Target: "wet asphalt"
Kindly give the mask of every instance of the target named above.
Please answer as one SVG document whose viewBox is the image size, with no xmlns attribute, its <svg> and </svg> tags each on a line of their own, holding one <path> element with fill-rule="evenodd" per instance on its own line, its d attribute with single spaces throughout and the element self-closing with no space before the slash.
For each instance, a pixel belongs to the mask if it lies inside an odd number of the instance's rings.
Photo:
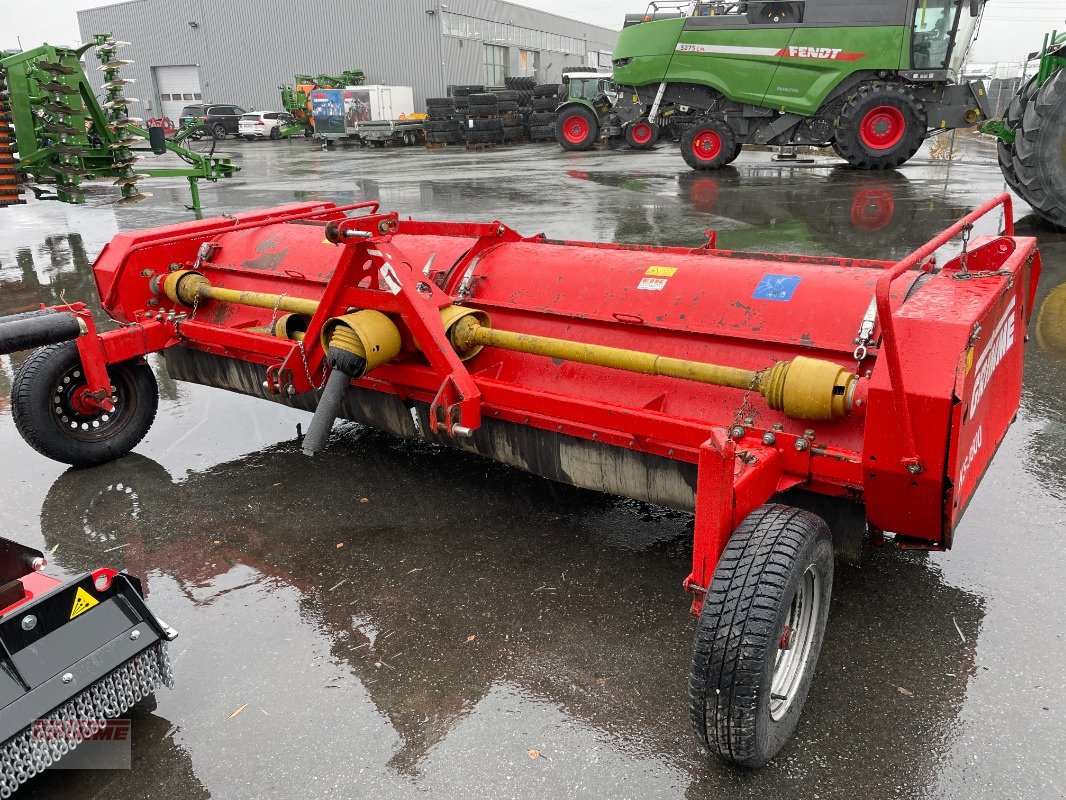
<svg viewBox="0 0 1066 800">
<path fill-rule="evenodd" d="M 554 484 L 474 457 L 396 440 L 349 424 L 336 429 L 327 454 L 312 461 L 300 456 L 295 428 L 309 419 L 304 413 L 169 379 L 157 363 L 162 403 L 155 426 L 133 455 L 105 467 L 71 472 L 24 446 L 12 423 L 6 393 L 24 354 L 0 360 L 0 531 L 51 553 L 49 571 L 61 577 L 106 564 L 145 576 L 151 607 L 182 633 L 171 649 L 177 684 L 133 717 L 133 771 L 47 773 L 18 792 L 23 798 L 478 797 L 761 798 L 1052 798 L 1066 795 L 1066 643 L 1063 638 L 1066 585 L 1066 323 L 1053 312 L 1066 306 L 1059 293 L 1028 346 L 1023 407 L 955 537 L 955 550 L 939 554 L 874 553 L 860 568 L 839 567 L 826 641 L 803 719 L 792 743 L 762 772 L 741 772 L 698 753 L 687 720 L 686 684 L 694 624 L 679 583 L 689 570 L 690 516 Z M 650 152 L 561 153 L 554 145 L 529 145 L 488 152 L 323 150 L 302 141 L 224 144 L 243 168 L 236 178 L 202 189 L 207 213 L 234 212 L 299 200 L 380 201 L 384 207 L 427 219 L 504 221 L 523 233 L 605 241 L 698 244 L 715 228 L 720 247 L 898 259 L 1004 186 L 991 151 L 964 140 L 954 163 L 930 159 L 926 150 L 897 173 L 856 173 L 824 155 L 805 165 L 774 164 L 767 153 L 745 153 L 733 168 L 712 175 L 691 173 L 671 144 Z M 114 207 L 111 188 L 94 190 L 83 207 L 36 201 L 0 212 L 0 314 L 31 309 L 39 303 L 84 300 L 99 309 L 89 264 L 116 232 L 192 218 L 182 180 L 146 181 L 151 200 L 133 207 Z M 1066 281 L 1066 236 L 1044 229 L 1021 204 L 1019 228 L 1043 245 L 1042 301 Z"/>
</svg>

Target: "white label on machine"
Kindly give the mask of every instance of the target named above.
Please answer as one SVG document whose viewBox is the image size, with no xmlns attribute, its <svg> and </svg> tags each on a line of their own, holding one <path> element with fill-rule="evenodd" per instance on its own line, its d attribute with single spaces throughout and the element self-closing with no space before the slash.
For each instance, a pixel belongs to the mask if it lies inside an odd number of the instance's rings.
<svg viewBox="0 0 1066 800">
<path fill-rule="evenodd" d="M 638 284 L 637 289 L 641 290 L 660 291 L 667 285 L 668 278 L 650 277 L 645 276 Z"/>
</svg>

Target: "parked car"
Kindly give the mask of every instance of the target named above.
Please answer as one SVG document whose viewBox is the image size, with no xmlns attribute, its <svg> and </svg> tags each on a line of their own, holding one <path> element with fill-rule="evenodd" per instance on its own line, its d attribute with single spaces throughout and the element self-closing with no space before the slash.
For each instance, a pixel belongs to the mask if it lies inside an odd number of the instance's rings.
<svg viewBox="0 0 1066 800">
<path fill-rule="evenodd" d="M 297 124 L 295 119 L 290 113 L 271 111 L 249 112 L 240 117 L 238 127 L 238 135 L 250 141 L 255 139 L 266 138 L 273 140 L 280 139 L 286 127 Z"/>
<path fill-rule="evenodd" d="M 247 112 L 239 106 L 227 104 L 197 104 L 184 107 L 179 120 L 179 128 L 192 118 L 198 118 L 206 125 L 212 129 L 217 139 L 225 139 L 227 135 L 237 135 L 239 118 Z"/>
</svg>

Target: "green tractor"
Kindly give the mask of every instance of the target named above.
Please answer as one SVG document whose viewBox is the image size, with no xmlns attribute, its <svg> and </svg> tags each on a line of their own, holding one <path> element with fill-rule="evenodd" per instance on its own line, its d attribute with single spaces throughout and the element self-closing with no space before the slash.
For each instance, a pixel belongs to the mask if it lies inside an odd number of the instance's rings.
<svg viewBox="0 0 1066 800">
<path fill-rule="evenodd" d="M 1035 74 L 1024 82 L 1010 104 L 1003 119 L 989 121 L 981 126 L 981 131 L 998 137 L 998 157 L 1001 170 L 1008 185 L 1043 218 L 1057 227 L 1066 229 L 1066 33 L 1054 32 L 1045 37 L 1041 52 L 1031 54 L 1030 59 L 1039 58 L 1039 65 Z"/>
<path fill-rule="evenodd" d="M 614 50 L 613 92 L 585 105 L 569 99 L 559 109 L 556 138 L 566 150 L 592 148 L 604 128 L 618 131 L 633 148 L 648 148 L 668 129 L 680 141 L 683 158 L 695 169 L 719 169 L 736 159 L 744 145 L 830 146 L 852 166 L 865 169 L 894 169 L 909 160 L 931 133 L 976 125 L 988 116 L 984 85 L 957 80 L 984 9 L 984 0 L 816 0 L 729 2 L 683 2 L 656 0 L 644 15 L 628 15 Z"/>
</svg>

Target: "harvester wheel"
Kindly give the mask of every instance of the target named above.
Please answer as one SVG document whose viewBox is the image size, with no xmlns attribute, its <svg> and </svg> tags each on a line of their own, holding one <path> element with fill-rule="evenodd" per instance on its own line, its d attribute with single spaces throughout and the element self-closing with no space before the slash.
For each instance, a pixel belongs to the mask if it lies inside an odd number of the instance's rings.
<svg viewBox="0 0 1066 800">
<path fill-rule="evenodd" d="M 927 129 L 927 120 L 924 106 L 904 84 L 875 82 L 862 85 L 846 100 L 837 120 L 834 149 L 854 167 L 865 169 L 889 169 L 897 167 L 909 160 L 921 146 Z"/>
<path fill-rule="evenodd" d="M 586 107 L 578 105 L 560 110 L 556 123 L 555 131 L 557 141 L 564 150 L 573 151 L 591 150 L 599 136 L 599 122 L 595 115 Z"/>
<path fill-rule="evenodd" d="M 717 566 L 697 623 L 690 680 L 690 708 L 695 731 L 701 743 L 727 760 L 746 767 L 761 767 L 780 751 L 796 727 L 809 690 L 823 638 L 829 607 L 833 576 L 833 543 L 826 522 L 807 511 L 770 503 L 753 511 L 733 534 Z"/>
<path fill-rule="evenodd" d="M 680 145 L 683 158 L 693 169 L 701 170 L 718 169 L 731 163 L 737 156 L 737 145 L 735 133 L 725 120 L 713 117 L 708 117 L 689 125 L 682 136 Z"/>
<path fill-rule="evenodd" d="M 736 143 L 732 157 L 727 161 L 727 165 L 733 163 L 740 155 L 742 153 L 743 147 L 742 143 Z"/>
<path fill-rule="evenodd" d="M 651 149 L 659 139 L 660 131 L 658 124 L 642 119 L 627 126 L 625 130 L 626 141 L 630 148 L 641 150 Z"/>
<path fill-rule="evenodd" d="M 1012 99 L 1004 116 L 1004 122 L 1008 129 L 1017 131 L 1028 103 L 1035 91 L 1036 75 L 1029 79 Z M 1008 185 L 1016 194 L 1021 195 L 1022 190 L 1013 166 L 1014 145 L 997 140 L 997 152 L 998 162 L 1005 180 Z"/>
<path fill-rule="evenodd" d="M 75 466 L 92 466 L 113 460 L 127 453 L 142 440 L 154 420 L 158 404 L 158 387 L 150 367 L 141 359 L 108 366 L 108 370 L 112 383 L 112 399 L 116 407 L 110 412 L 97 409 L 85 402 L 86 383 L 77 347 L 73 341 L 38 349 L 24 363 L 14 380 L 12 392 L 12 412 L 16 428 L 27 443 L 41 454 L 58 461 Z"/>
<path fill-rule="evenodd" d="M 1014 148 L 1013 168 L 1019 183 L 1018 194 L 1042 217 L 1057 227 L 1066 228 L 1066 121 L 1066 69 L 1061 69 L 1050 77 L 1036 95 L 1026 104 L 1021 123 L 1017 130 Z"/>
</svg>

